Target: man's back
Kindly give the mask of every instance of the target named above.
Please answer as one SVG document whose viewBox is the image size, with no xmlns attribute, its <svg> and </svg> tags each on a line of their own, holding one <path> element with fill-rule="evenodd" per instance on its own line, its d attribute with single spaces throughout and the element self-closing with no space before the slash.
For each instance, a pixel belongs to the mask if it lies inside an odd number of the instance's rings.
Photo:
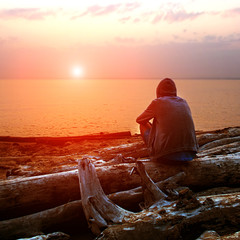
<svg viewBox="0 0 240 240">
<path fill-rule="evenodd" d="M 158 158 L 165 155 L 175 152 L 188 151 L 197 151 L 197 143 L 195 135 L 195 131 L 190 109 L 186 101 L 180 97 L 174 96 L 166 96 L 155 99 L 150 105 L 153 109 L 154 116 L 153 125 L 150 133 L 149 142 L 149 147 L 152 154 L 154 158 Z"/>
<path fill-rule="evenodd" d="M 156 92 L 157 96 L 140 116 L 136 120 L 140 125 L 141 134 L 147 144 L 153 159 L 166 158 L 167 160 L 169 156 L 175 160 L 191 160 L 197 151 L 198 146 L 195 134 L 195 130 L 190 108 L 185 100 L 177 96 L 177 92 L 175 84 L 171 79 L 166 78 L 161 81 L 158 86 Z M 149 122 L 152 118 L 153 120 L 152 127 Z"/>
</svg>

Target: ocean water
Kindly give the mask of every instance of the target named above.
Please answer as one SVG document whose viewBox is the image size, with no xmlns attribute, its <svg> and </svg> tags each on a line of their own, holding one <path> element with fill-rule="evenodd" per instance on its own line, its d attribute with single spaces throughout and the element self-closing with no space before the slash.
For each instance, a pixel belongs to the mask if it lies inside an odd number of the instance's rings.
<svg viewBox="0 0 240 240">
<path fill-rule="evenodd" d="M 139 133 L 138 125 L 135 121 L 136 117 L 146 108 L 155 97 L 155 90 L 159 82 L 159 79 L 106 79 L 62 79 L 48 80 L 44 79 L 12 80 L 7 80 L 1 79 L 0 84 L 0 136 L 75 136 L 103 132 L 108 132 L 131 131 L 132 134 Z M 231 126 L 240 126 L 240 80 L 231 80 L 227 79 L 223 80 L 180 79 L 175 80 L 179 96 L 187 100 L 191 109 L 194 121 L 196 130 L 213 130 Z"/>
</svg>

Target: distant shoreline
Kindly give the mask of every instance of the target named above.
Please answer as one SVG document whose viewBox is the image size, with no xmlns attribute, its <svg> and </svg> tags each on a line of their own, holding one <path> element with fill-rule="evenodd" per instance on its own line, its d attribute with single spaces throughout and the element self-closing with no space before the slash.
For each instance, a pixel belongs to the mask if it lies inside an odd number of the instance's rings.
<svg viewBox="0 0 240 240">
<path fill-rule="evenodd" d="M 112 139 L 118 139 L 135 136 L 139 136 L 141 134 L 134 133 L 136 134 L 131 134 L 131 131 L 123 131 L 119 132 L 115 132 L 111 133 L 107 132 L 103 132 L 90 134 L 75 136 L 65 136 L 53 137 L 55 136 L 29 137 L 9 136 L 0 136 L 0 142 L 13 142 L 40 143 L 64 143 L 69 141 L 76 142 L 87 140 L 91 140 Z M 228 127 L 210 130 L 196 130 L 196 134 L 207 133 L 218 133 L 219 131 L 226 130 L 230 128 L 240 128 L 240 126 L 230 126 Z"/>
<path fill-rule="evenodd" d="M 177 80 L 240 80 L 240 77 L 172 77 L 172 79 Z M 161 77 L 138 77 L 130 78 L 132 77 L 126 78 L 109 77 L 107 78 L 93 78 L 95 77 L 90 78 L 88 78 L 86 77 L 81 79 L 90 80 L 152 80 L 157 79 L 155 80 L 160 80 L 163 78 Z M 70 78 L 65 77 L 67 78 L 0 78 L 0 80 L 65 80 L 74 79 L 69 77 Z"/>
<path fill-rule="evenodd" d="M 111 139 L 115 139 L 120 138 L 131 137 L 132 135 L 130 131 L 123 131 L 125 132 L 106 133 L 102 132 L 95 134 L 91 134 L 79 136 L 58 137 L 24 137 L 4 136 L 0 136 L 0 142 L 25 142 L 34 143 L 32 142 L 41 143 L 62 143 L 70 141 L 74 141 L 74 142 L 86 140 L 92 140 Z"/>
</svg>

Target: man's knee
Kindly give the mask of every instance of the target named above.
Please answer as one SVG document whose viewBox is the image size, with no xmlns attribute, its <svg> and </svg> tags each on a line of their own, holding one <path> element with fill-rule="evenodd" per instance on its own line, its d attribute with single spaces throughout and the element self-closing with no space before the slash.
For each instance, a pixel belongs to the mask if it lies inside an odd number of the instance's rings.
<svg viewBox="0 0 240 240">
<path fill-rule="evenodd" d="M 151 128 L 151 124 L 150 123 L 148 124 L 140 124 L 140 132 L 143 139 L 146 144 L 148 145 L 148 142 Z"/>
<path fill-rule="evenodd" d="M 144 124 L 140 124 L 140 131 L 141 135 L 145 135 L 144 134 L 146 131 L 151 129 L 151 124 L 150 123 L 146 123 Z"/>
</svg>

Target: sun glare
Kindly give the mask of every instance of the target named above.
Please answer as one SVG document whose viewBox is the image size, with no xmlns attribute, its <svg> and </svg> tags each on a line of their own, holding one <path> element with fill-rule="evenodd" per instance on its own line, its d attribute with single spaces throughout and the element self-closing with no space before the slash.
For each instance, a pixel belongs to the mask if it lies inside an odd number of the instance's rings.
<svg viewBox="0 0 240 240">
<path fill-rule="evenodd" d="M 76 78 L 78 78 L 82 77 L 84 72 L 83 73 L 83 68 L 80 66 L 76 66 L 72 68 L 72 76 Z"/>
</svg>

